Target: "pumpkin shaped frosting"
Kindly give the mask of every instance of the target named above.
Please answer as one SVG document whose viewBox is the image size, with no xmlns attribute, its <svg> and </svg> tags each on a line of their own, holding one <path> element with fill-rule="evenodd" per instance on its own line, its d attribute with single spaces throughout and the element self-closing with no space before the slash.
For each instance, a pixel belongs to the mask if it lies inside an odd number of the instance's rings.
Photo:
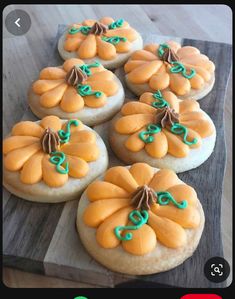
<svg viewBox="0 0 235 299">
<path fill-rule="evenodd" d="M 124 68 L 126 74 L 125 78 L 129 88 L 136 94 L 139 95 L 146 91 L 169 90 L 181 97 L 192 96 L 196 99 L 199 99 L 203 97 L 212 89 L 214 82 L 214 77 L 215 65 L 207 56 L 201 53 L 197 48 L 190 46 L 182 46 L 174 41 L 170 41 L 163 44 L 147 44 L 144 49 L 135 51 L 125 65 Z"/>
<path fill-rule="evenodd" d="M 123 89 L 121 83 L 112 72 L 104 68 L 99 62 L 95 61 L 89 64 L 85 64 L 82 60 L 75 58 L 71 58 L 64 62 L 63 66 L 53 67 L 47 67 L 41 70 L 38 80 L 35 81 L 32 86 L 29 97 L 29 103 L 32 110 L 37 116 L 41 118 L 46 115 L 51 114 L 56 115 L 62 118 L 71 118 L 78 117 L 85 123 L 90 124 L 95 113 L 101 113 L 104 106 L 108 106 L 106 113 L 110 114 L 109 109 L 112 113 L 119 109 L 123 101 Z"/>
<path fill-rule="evenodd" d="M 5 138 L 3 142 L 4 168 L 7 177 L 8 174 L 9 183 L 13 183 L 11 176 L 15 172 L 21 185 L 33 186 L 42 181 L 49 188 L 59 188 L 64 186 L 71 178 L 78 180 L 90 175 L 89 164 L 98 161 L 100 157 L 100 147 L 97 141 L 97 134 L 83 125 L 81 121 L 77 120 L 62 121 L 57 116 L 46 116 L 40 122 L 26 121 L 22 121 L 18 123 L 13 127 L 9 136 Z"/>
<path fill-rule="evenodd" d="M 166 259 L 175 255 L 186 248 L 191 246 L 190 234 L 198 230 L 202 231 L 204 216 L 199 207 L 200 204 L 195 190 L 190 186 L 182 182 L 172 170 L 166 169 L 155 169 L 145 163 L 136 163 L 129 167 L 117 166 L 111 168 L 106 171 L 102 179 L 95 181 L 89 185 L 79 204 L 77 224 L 80 234 L 86 247 L 91 246 L 96 242 L 95 248 L 92 252 L 88 249 L 95 258 L 99 260 L 98 254 L 107 255 L 107 258 L 113 255 L 114 260 L 113 269 L 120 271 L 119 265 L 124 257 L 126 261 L 134 256 L 136 263 L 139 256 L 140 267 L 142 258 L 151 258 L 156 255 L 155 263 L 160 262 L 161 258 Z M 130 273 L 130 269 L 126 269 L 126 273 Z M 85 240 L 87 235 L 90 240 Z M 162 257 L 157 256 L 162 252 Z M 99 252 L 96 255 L 97 247 Z M 95 230 L 95 234 L 91 233 Z"/>
<path fill-rule="evenodd" d="M 213 122 L 206 113 L 201 110 L 197 101 L 191 99 L 181 100 L 176 97 L 176 95 L 169 91 L 162 91 L 158 90 L 156 93 L 147 92 L 141 95 L 138 101 L 130 101 L 123 106 L 119 115 L 114 118 L 112 127 L 110 131 L 110 142 L 113 149 L 116 154 L 127 163 L 141 161 L 150 163 L 149 158 L 152 162 L 161 163 L 151 166 L 156 166 L 164 168 L 161 161 L 170 156 L 174 159 L 188 158 L 188 164 L 193 155 L 197 155 L 197 150 L 204 152 L 205 142 L 210 142 L 209 146 L 212 150 L 206 154 L 210 155 L 214 147 L 215 129 Z M 175 167 L 168 163 L 167 168 Z M 186 165 L 187 169 L 191 165 Z M 177 169 L 171 168 L 177 172 Z M 202 155 L 198 153 L 198 156 Z"/>
<path fill-rule="evenodd" d="M 115 21 L 112 17 L 102 17 L 99 21 L 90 19 L 77 24 L 70 25 L 60 40 L 58 45 L 58 49 L 63 59 L 67 59 L 72 57 L 76 57 L 86 61 L 94 58 L 100 60 L 107 68 L 113 68 L 127 60 L 131 53 L 136 50 L 142 48 L 142 39 L 138 32 L 131 27 L 124 19 L 119 19 Z"/>
</svg>

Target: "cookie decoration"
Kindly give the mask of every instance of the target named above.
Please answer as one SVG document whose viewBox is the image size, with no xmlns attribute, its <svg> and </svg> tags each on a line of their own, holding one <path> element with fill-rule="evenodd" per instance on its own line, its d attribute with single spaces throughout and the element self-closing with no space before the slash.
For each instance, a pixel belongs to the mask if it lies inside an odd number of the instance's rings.
<svg viewBox="0 0 235 299">
<path fill-rule="evenodd" d="M 124 91 L 122 85 L 117 77 L 110 71 L 105 69 L 99 62 L 94 61 L 88 65 L 81 60 L 76 58 L 66 60 L 63 65 L 56 67 L 47 67 L 41 70 L 39 77 L 32 85 L 29 91 L 28 97 L 28 101 L 31 109 L 36 116 L 40 118 L 49 115 L 55 115 L 63 119 L 69 119 L 78 118 L 85 124 L 90 126 L 101 123 L 112 117 L 119 110 L 123 103 L 124 99 Z"/>
<path fill-rule="evenodd" d="M 169 168 L 178 173 L 192 169 L 197 167 L 207 160 L 213 151 L 216 138 L 216 130 L 212 120 L 204 111 L 200 109 L 199 103 L 195 100 L 189 99 L 181 100 L 173 93 L 169 91 L 161 91 L 159 90 L 155 93 L 147 92 L 141 95 L 138 101 L 131 101 L 127 103 L 122 107 L 121 112 L 116 115 L 112 121 L 109 133 L 109 141 L 113 151 L 121 160 L 128 164 L 139 162 L 145 162 L 154 167 L 161 168 Z"/>
<path fill-rule="evenodd" d="M 158 90 L 168 90 L 173 92 L 182 99 L 192 97 L 196 100 L 199 100 L 208 94 L 213 87 L 215 79 L 215 65 L 207 56 L 201 53 L 199 49 L 191 46 L 182 46 L 176 42 L 171 41 L 161 44 L 146 44 L 143 49 L 135 51 L 125 65 L 124 70 L 126 74 L 125 79 L 128 88 L 138 96 L 147 91 L 155 92 Z"/>
<path fill-rule="evenodd" d="M 153 168 L 145 163 L 136 163 L 131 166 L 116 166 L 109 169 L 95 181 L 91 183 L 83 194 L 79 202 L 77 214 L 77 229 L 81 240 L 86 249 L 93 258 L 111 270 L 127 274 L 136 275 L 151 274 L 169 270 L 183 263 L 196 249 L 201 237 L 204 226 L 204 213 L 196 192 L 193 188 L 180 180 L 172 170 Z"/>
<path fill-rule="evenodd" d="M 35 122 L 31 121 L 22 121 L 18 123 L 12 128 L 11 133 L 3 141 L 3 153 L 4 157 L 3 178 L 3 184 L 9 191 L 17 196 L 27 200 L 41 202 L 50 202 L 52 203 L 66 201 L 77 198 L 88 184 L 99 175 L 107 168 L 108 158 L 106 148 L 101 138 L 95 131 L 84 125 L 81 121 L 76 119 L 70 120 L 61 120 L 55 116 L 48 116 L 39 121 Z"/>
<path fill-rule="evenodd" d="M 89 19 L 77 24 L 73 24 L 69 26 L 59 40 L 58 45 L 58 50 L 61 57 L 65 60 L 71 58 L 77 58 L 82 59 L 85 63 L 89 63 L 94 59 L 100 62 L 105 67 L 109 69 L 114 69 L 124 64 L 133 52 L 143 47 L 143 42 L 139 33 L 134 29 L 123 19 L 114 20 L 112 17 L 104 17 L 99 20 L 95 20 Z"/>
</svg>

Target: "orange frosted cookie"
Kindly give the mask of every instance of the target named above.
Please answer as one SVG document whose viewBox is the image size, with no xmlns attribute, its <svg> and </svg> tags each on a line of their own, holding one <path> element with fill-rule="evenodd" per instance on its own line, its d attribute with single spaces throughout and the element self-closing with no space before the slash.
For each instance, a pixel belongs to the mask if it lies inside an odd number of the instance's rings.
<svg viewBox="0 0 235 299">
<path fill-rule="evenodd" d="M 32 85 L 29 91 L 28 99 L 31 109 L 35 115 L 41 118 L 47 115 L 55 115 L 63 119 L 68 119 L 79 118 L 84 124 L 91 125 L 95 125 L 103 122 L 112 117 L 120 108 L 123 103 L 124 97 L 124 91 L 121 83 L 117 77 L 110 71 L 106 69 L 97 61 L 87 64 L 83 61 L 77 58 L 72 58 L 65 61 L 62 66 L 54 67 L 47 67 L 41 70 L 39 77 Z"/>
<path fill-rule="evenodd" d="M 123 68 L 126 74 L 125 78 L 127 85 L 135 94 L 140 95 L 144 92 L 149 91 L 153 92 L 157 90 L 170 90 L 182 98 L 188 97 L 192 97 L 197 100 L 201 99 L 209 93 L 213 87 L 215 79 L 214 70 L 215 72 L 215 65 L 207 56 L 201 53 L 197 48 L 190 46 L 183 46 L 173 41 L 169 41 L 163 44 L 147 44 L 142 50 L 138 50 L 132 54 L 130 58 Z"/>
<path fill-rule="evenodd" d="M 137 50 L 142 49 L 143 45 L 142 39 L 139 33 L 128 24 L 129 23 L 122 19 L 115 20 L 110 17 L 104 17 L 99 20 L 91 20 L 93 19 L 86 20 L 80 23 L 70 25 L 58 41 L 58 50 L 61 56 L 65 60 L 71 58 L 78 58 L 82 59 L 87 63 L 94 59 L 100 61 L 103 65 L 109 69 L 113 69 L 124 64 L 133 52 Z"/>
<path fill-rule="evenodd" d="M 131 101 L 123 105 L 120 113 L 115 116 L 110 126 L 109 137 L 110 144 L 115 154 L 128 165 L 135 162 L 145 162 L 155 167 L 162 168 L 169 168 L 178 173 L 195 168 L 202 164 L 211 154 L 214 148 L 216 137 L 216 130 L 212 120 L 200 107 L 197 101 L 190 99 L 181 100 L 173 93 L 169 91 L 162 91 L 158 90 L 156 93 L 146 92 L 142 94 L 138 101 Z"/>
<path fill-rule="evenodd" d="M 61 120 L 56 116 L 48 116 L 39 121 L 35 122 L 31 121 L 22 121 L 18 123 L 12 128 L 11 132 L 3 141 L 3 184 L 13 194 L 27 200 L 41 202 L 59 202 L 66 201 L 77 198 L 82 191 L 91 181 L 102 173 L 107 168 L 108 158 L 106 148 L 101 138 L 95 131 L 84 125 L 81 121 L 76 119 L 70 120 Z"/>
<path fill-rule="evenodd" d="M 153 168 L 145 163 L 136 163 L 131 166 L 118 166 L 108 169 L 103 176 L 91 183 L 83 194 L 80 200 L 77 213 L 77 227 L 82 243 L 93 258 L 111 270 L 123 273 L 138 275 L 156 273 L 169 270 L 182 263 L 193 254 L 200 240 L 204 225 L 204 213 L 196 192 L 193 188 L 180 180 L 172 170 Z"/>
</svg>

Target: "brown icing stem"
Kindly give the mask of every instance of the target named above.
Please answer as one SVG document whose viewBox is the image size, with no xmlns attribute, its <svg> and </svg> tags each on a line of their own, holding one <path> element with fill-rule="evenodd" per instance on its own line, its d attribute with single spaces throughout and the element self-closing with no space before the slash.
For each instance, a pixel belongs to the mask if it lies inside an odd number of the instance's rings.
<svg viewBox="0 0 235 299">
<path fill-rule="evenodd" d="M 165 107 L 161 109 L 158 109 L 158 112 L 155 117 L 155 122 L 156 124 L 160 124 L 162 128 L 164 128 L 168 126 L 172 126 L 175 123 L 179 123 L 179 114 L 175 112 L 175 110 L 169 107 Z"/>
<path fill-rule="evenodd" d="M 107 27 L 104 25 L 98 22 L 96 22 L 91 28 L 89 32 L 89 34 L 100 35 L 102 35 L 106 33 L 107 31 Z"/>
<path fill-rule="evenodd" d="M 58 133 L 53 131 L 52 129 L 48 127 L 44 132 L 40 139 L 41 144 L 42 146 L 42 150 L 46 153 L 50 154 L 50 153 L 55 151 L 58 150 L 60 143 L 60 139 Z"/>
<path fill-rule="evenodd" d="M 132 198 L 131 202 L 133 206 L 134 205 L 136 209 L 147 210 L 149 210 L 151 205 L 154 203 L 156 203 L 157 197 L 157 196 L 153 189 L 149 187 L 146 185 L 145 185 L 137 188 L 135 192 L 132 194 Z"/>
<path fill-rule="evenodd" d="M 166 62 L 170 63 L 174 61 L 179 61 L 179 57 L 177 55 L 173 50 L 169 48 L 165 48 L 164 50 L 164 54 L 162 55 L 161 60 L 165 61 Z"/>
<path fill-rule="evenodd" d="M 87 75 L 79 68 L 75 66 L 73 66 L 73 67 L 67 74 L 65 78 L 66 82 L 70 85 L 74 87 L 75 87 L 79 84 L 80 84 L 84 83 L 87 79 Z"/>
</svg>

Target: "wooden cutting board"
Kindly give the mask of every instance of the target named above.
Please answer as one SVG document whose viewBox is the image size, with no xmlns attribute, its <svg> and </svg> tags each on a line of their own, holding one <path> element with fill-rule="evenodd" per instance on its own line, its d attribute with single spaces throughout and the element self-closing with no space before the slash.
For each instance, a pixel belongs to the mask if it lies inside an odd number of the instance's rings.
<svg viewBox="0 0 235 299">
<path fill-rule="evenodd" d="M 199 245 L 193 256 L 176 268 L 166 272 L 152 275 L 138 276 L 130 276 L 112 272 L 100 265 L 89 256 L 80 241 L 75 228 L 75 220 L 78 201 L 55 204 L 44 204 L 27 202 L 14 196 L 4 189 L 3 196 L 3 256 L 4 266 L 13 267 L 27 271 L 109 287 L 118 287 L 148 284 L 156 286 L 173 286 L 190 288 L 207 287 L 223 287 L 226 283 L 214 284 L 206 279 L 203 272 L 205 262 L 210 258 L 216 256 L 223 256 L 220 225 L 221 217 L 221 202 L 226 153 L 224 138 L 224 123 L 223 118 L 224 100 L 231 67 L 232 51 L 231 45 L 197 40 L 174 38 L 184 45 L 192 45 L 198 48 L 215 62 L 216 68 L 216 78 L 215 85 L 211 93 L 199 102 L 201 106 L 211 117 L 215 124 L 217 132 L 217 139 L 214 152 L 206 162 L 196 169 L 179 174 L 180 178 L 195 188 L 202 203 L 206 219 L 205 228 Z M 52 54 L 47 63 L 51 66 L 63 63 L 57 51 L 57 41 L 66 26 L 60 24 L 52 49 Z M 98 133 L 103 137 L 109 151 L 110 159 L 110 166 L 123 164 L 114 155 L 108 146 L 106 133 L 109 125 L 108 122 L 95 128 Z M 167 36 L 149 35 L 142 34 L 145 43 L 152 42 L 163 42 L 172 38 Z M 28 108 L 23 118 L 29 120 L 37 120 Z M 126 93 L 128 97 L 134 97 L 128 90 Z"/>
</svg>

